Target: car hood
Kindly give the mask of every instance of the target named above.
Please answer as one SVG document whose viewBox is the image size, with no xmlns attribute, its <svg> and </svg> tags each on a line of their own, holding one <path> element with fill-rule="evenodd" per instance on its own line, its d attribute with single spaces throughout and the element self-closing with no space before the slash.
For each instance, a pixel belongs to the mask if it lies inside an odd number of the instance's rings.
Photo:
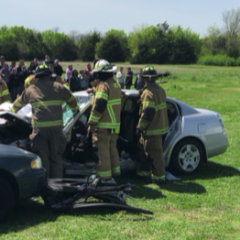
<svg viewBox="0 0 240 240">
<path fill-rule="evenodd" d="M 25 150 L 20 149 L 13 146 L 11 146 L 0 144 L 0 159 L 1 161 L 1 157 L 8 156 L 28 156 L 33 158 L 33 159 L 37 157 L 36 155 L 32 153 Z"/>
</svg>

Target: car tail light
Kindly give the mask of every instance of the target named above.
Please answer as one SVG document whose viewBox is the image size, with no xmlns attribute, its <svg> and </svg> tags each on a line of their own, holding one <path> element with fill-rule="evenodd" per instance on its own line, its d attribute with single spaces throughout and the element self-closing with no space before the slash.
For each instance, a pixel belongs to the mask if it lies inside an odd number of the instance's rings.
<svg viewBox="0 0 240 240">
<path fill-rule="evenodd" d="M 224 130 L 224 124 L 220 114 L 217 114 L 218 119 L 220 123 L 220 124 Z"/>
<path fill-rule="evenodd" d="M 42 167 L 42 162 L 40 157 L 37 157 L 37 158 L 31 161 L 31 168 L 34 169 L 38 169 Z"/>
</svg>

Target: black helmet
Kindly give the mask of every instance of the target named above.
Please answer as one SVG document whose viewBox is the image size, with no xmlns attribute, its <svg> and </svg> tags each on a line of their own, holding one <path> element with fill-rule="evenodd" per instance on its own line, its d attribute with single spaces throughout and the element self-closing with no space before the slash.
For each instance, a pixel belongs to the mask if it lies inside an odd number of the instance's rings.
<svg viewBox="0 0 240 240">
<path fill-rule="evenodd" d="M 159 75 L 156 70 L 155 70 L 153 66 L 150 66 L 149 65 L 145 66 L 142 70 L 142 73 L 139 75 L 144 78 L 148 78 L 152 79 L 150 78 L 155 78 L 159 77 Z"/>
<path fill-rule="evenodd" d="M 47 59 L 45 62 L 45 64 L 49 66 L 54 65 L 54 61 L 51 59 Z"/>
<path fill-rule="evenodd" d="M 44 62 L 44 64 L 38 65 L 38 66 L 35 73 L 35 77 L 39 77 L 38 78 L 50 75 L 53 73 L 48 66 L 48 64 L 47 66 Z"/>
</svg>

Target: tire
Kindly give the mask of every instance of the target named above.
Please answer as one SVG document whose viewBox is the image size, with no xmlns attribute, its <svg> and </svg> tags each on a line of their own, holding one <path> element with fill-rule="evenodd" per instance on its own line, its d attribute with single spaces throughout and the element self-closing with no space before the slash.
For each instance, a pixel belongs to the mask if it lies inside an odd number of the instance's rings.
<svg viewBox="0 0 240 240">
<path fill-rule="evenodd" d="M 14 206 L 14 196 L 12 188 L 8 182 L 2 178 L 0 178 L 0 223 L 5 222 L 10 216 L 12 212 L 12 210 Z"/>
<path fill-rule="evenodd" d="M 170 170 L 174 173 L 180 174 L 183 175 L 190 175 L 196 172 L 199 168 L 202 162 L 205 155 L 204 150 L 202 146 L 198 141 L 194 139 L 188 138 L 189 139 L 184 139 L 182 140 L 175 146 L 171 156 L 170 166 Z"/>
</svg>

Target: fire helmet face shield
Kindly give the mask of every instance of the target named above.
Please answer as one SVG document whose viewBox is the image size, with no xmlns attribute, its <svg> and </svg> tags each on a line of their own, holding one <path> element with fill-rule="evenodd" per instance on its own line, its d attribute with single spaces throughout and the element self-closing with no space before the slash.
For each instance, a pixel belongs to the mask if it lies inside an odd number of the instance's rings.
<svg viewBox="0 0 240 240">
<path fill-rule="evenodd" d="M 99 72 L 112 72 L 116 71 L 117 67 L 111 64 L 107 61 L 103 59 L 98 60 L 95 64 L 94 67 L 94 69 L 92 71 L 92 73 Z"/>
</svg>

